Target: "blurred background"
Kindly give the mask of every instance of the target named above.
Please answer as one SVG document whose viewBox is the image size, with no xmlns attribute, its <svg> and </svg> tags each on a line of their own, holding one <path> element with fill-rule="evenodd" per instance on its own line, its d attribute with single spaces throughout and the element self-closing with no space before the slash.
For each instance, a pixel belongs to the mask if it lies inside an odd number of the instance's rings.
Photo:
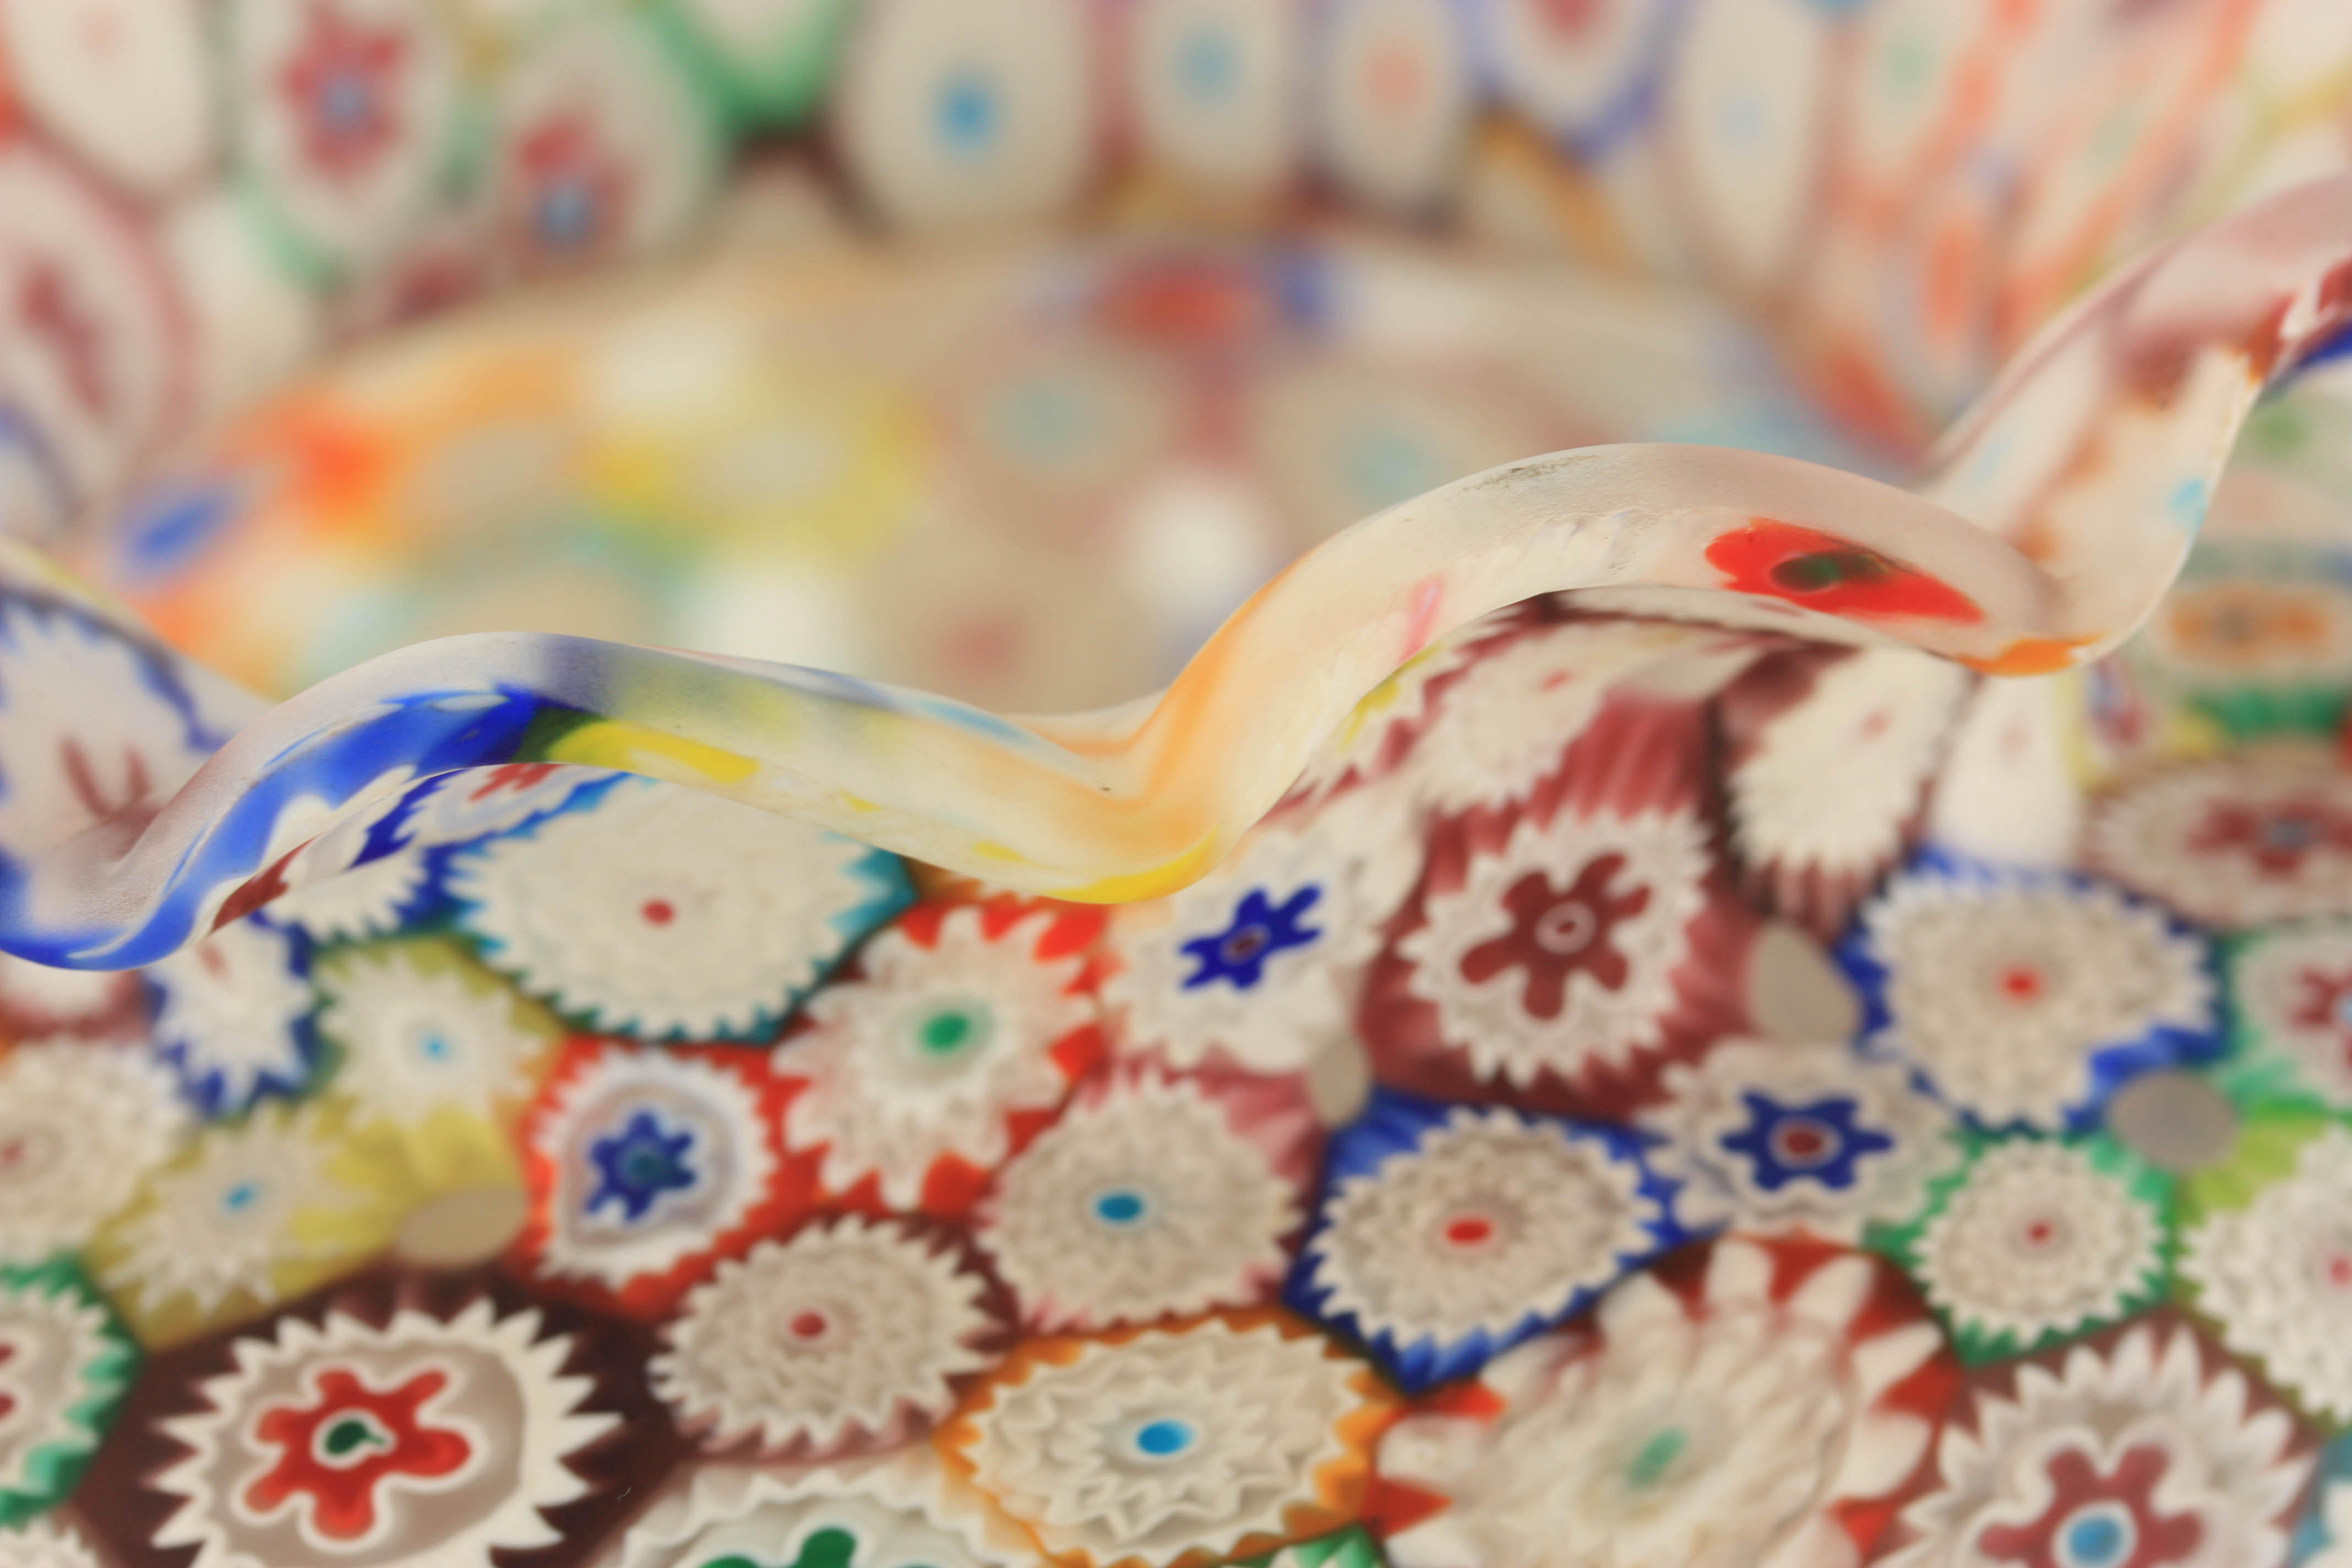
<svg viewBox="0 0 2352 1568">
<path fill-rule="evenodd" d="M 2352 5 L 2212 0 L 0 0 L 0 525 L 56 546 L 186 650 L 272 697 L 417 638 L 479 629 L 559 631 L 838 668 L 1021 711 L 1106 705 L 1159 685 L 1225 614 L 1300 550 L 1361 516 L 1500 460 L 1597 441 L 1659 438 L 1765 447 L 1896 478 L 2018 342 L 2088 279 L 2150 239 L 2348 160 Z M 2200 649 L 2235 626 L 2275 627 L 2216 601 L 2174 626 Z M 2231 511 L 2335 514 L 2336 503 L 2272 488 Z M 2322 632 L 2351 624 L 2341 591 L 2320 580 Z"/>
</svg>

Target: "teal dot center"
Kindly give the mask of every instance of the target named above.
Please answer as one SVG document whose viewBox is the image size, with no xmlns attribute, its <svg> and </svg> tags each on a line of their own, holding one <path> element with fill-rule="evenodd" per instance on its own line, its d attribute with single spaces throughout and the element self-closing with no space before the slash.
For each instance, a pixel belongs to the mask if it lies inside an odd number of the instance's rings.
<svg viewBox="0 0 2352 1568">
<path fill-rule="evenodd" d="M 1181 47 L 1178 72 L 1189 94 L 1205 102 L 1220 102 L 1231 98 L 1238 83 L 1241 67 L 1232 40 L 1220 31 L 1202 26 L 1187 37 Z"/>
<path fill-rule="evenodd" d="M 1115 1189 L 1099 1194 L 1094 1201 L 1094 1211 L 1097 1217 L 1107 1223 L 1117 1226 L 1131 1225 L 1142 1217 L 1147 1206 L 1141 1194 L 1128 1189 Z"/>
</svg>

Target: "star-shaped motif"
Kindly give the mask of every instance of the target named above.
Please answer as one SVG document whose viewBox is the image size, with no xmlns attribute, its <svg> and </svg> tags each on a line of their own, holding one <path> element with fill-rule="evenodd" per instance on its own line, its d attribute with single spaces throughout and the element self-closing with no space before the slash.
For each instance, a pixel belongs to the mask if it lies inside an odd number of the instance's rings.
<svg viewBox="0 0 2352 1568">
<path fill-rule="evenodd" d="M 1309 944 L 1323 934 L 1320 928 L 1305 924 L 1307 914 L 1321 898 L 1322 889 L 1308 883 L 1276 905 L 1264 889 L 1251 889 L 1243 898 L 1225 931 L 1182 942 L 1181 950 L 1199 965 L 1182 983 L 1188 991 L 1220 981 L 1244 991 L 1259 984 L 1267 961 L 1283 951 Z"/>
<path fill-rule="evenodd" d="M 699 1177 L 688 1157 L 695 1140 L 690 1129 L 668 1133 L 653 1111 L 637 1110 L 619 1131 L 592 1142 L 588 1153 L 598 1173 L 597 1184 L 586 1201 L 586 1211 L 593 1214 L 609 1202 L 619 1205 L 630 1223 L 643 1218 L 663 1192 L 691 1188 Z"/>
<path fill-rule="evenodd" d="M 372 1389 L 352 1369 L 331 1366 L 316 1375 L 314 1402 L 264 1409 L 252 1428 L 259 1443 L 278 1448 L 278 1458 L 247 1487 L 245 1503 L 263 1517 L 307 1498 L 310 1526 L 332 1541 L 365 1541 L 378 1525 L 378 1486 L 395 1476 L 430 1481 L 457 1473 L 473 1458 L 473 1444 L 460 1432 L 425 1423 L 422 1406 L 446 1388 L 449 1376 L 440 1370 L 424 1369 L 387 1390 Z"/>
<path fill-rule="evenodd" d="M 1612 937 L 1618 923 L 1641 912 L 1650 902 L 1653 889 L 1643 885 L 1615 893 L 1611 887 L 1626 867 L 1624 856 L 1608 853 L 1589 862 L 1563 891 L 1544 870 L 1528 871 L 1505 892 L 1502 902 L 1513 920 L 1510 931 L 1471 948 L 1461 959 L 1463 977 L 1478 984 L 1515 966 L 1524 971 L 1523 1005 L 1531 1016 L 1545 1019 L 1559 1016 L 1571 978 L 1582 973 L 1603 990 L 1614 991 L 1625 984 L 1629 962 Z"/>
<path fill-rule="evenodd" d="M 1719 1139 L 1725 1151 L 1748 1156 L 1754 1182 L 1766 1192 L 1776 1192 L 1796 1180 L 1813 1181 L 1834 1190 L 1853 1185 L 1859 1163 L 1867 1155 L 1894 1149 L 1893 1138 L 1858 1122 L 1859 1104 L 1852 1097 L 1830 1097 L 1802 1106 L 1786 1107 L 1766 1095 L 1748 1089 L 1740 1096 L 1751 1117 L 1748 1125 Z"/>
</svg>

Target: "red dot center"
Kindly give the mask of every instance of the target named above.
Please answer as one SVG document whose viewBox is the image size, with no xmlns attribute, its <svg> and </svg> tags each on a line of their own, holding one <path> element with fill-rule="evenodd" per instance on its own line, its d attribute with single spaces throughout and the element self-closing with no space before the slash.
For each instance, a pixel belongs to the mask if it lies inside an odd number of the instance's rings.
<svg viewBox="0 0 2352 1568">
<path fill-rule="evenodd" d="M 1421 56 L 1409 46 L 1390 41 L 1377 47 L 1366 68 L 1370 96 L 1375 107 L 1384 113 L 1402 115 L 1418 110 L 1427 86 L 1427 68 Z"/>
<path fill-rule="evenodd" d="M 2037 1248 L 2047 1247 L 2054 1240 L 2058 1233 L 2056 1223 L 2046 1217 L 2038 1217 L 2027 1223 L 2022 1231 L 2023 1238 L 2029 1246 Z"/>
<path fill-rule="evenodd" d="M 1590 30 L 1600 19 L 1605 8 L 1601 0 L 1538 0 L 1537 14 L 1553 35 L 1559 39 L 1571 39 Z"/>
<path fill-rule="evenodd" d="M 2004 969 L 1998 979 L 2000 988 L 2012 1000 L 2022 1002 L 2036 999 L 2044 990 L 2046 983 L 2042 972 L 2029 964 L 2016 964 Z"/>
<path fill-rule="evenodd" d="M 823 1313 L 814 1310 L 803 1310 L 791 1317 L 787 1325 L 790 1332 L 798 1338 L 804 1340 L 815 1339 L 824 1334 L 828 1325 L 827 1320 Z"/>
<path fill-rule="evenodd" d="M 2352 1253 L 2337 1252 L 2327 1259 L 2324 1268 L 2326 1282 L 2332 1289 L 2352 1290 Z"/>
<path fill-rule="evenodd" d="M 1454 1219 L 1446 1226 L 1444 1233 L 1447 1242 L 1459 1247 L 1475 1246 L 1490 1238 L 1495 1229 L 1491 1221 L 1482 1216 L 1468 1215 Z"/>
<path fill-rule="evenodd" d="M 666 900 L 653 899 L 646 901 L 641 907 L 640 912 L 642 917 L 647 923 L 657 926 L 667 925 L 674 920 L 676 911 L 673 905 Z"/>
</svg>

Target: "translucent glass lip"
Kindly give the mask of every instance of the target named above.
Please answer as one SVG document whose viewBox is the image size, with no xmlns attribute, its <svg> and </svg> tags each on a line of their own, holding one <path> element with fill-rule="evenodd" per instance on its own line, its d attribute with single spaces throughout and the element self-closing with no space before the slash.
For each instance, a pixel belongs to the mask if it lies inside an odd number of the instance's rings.
<svg viewBox="0 0 2352 1568">
<path fill-rule="evenodd" d="M 1367 692 L 1433 641 L 1489 610 L 1543 593 L 1630 585 L 1680 590 L 1752 615 L 1760 603 L 1801 633 L 1841 624 L 2007 676 L 2055 672 L 2103 654 L 2148 615 L 2183 562 L 2238 428 L 2261 389 L 2330 342 L 2352 320 L 2352 177 L 2284 191 L 2127 266 L 2032 341 L 1908 489 L 1785 457 L 1663 443 L 1591 447 L 1521 459 L 1448 485 L 1359 523 L 1291 565 L 1235 614 L 1158 696 L 1093 715 L 1012 719 L 932 696 L 822 671 L 551 635 L 489 634 L 429 641 L 366 662 L 268 710 L 176 655 L 25 545 L 6 545 L 0 565 L 26 615 L 68 627 L 42 701 L 1 693 L 0 949 L 52 963 L 113 969 L 153 961 L 206 931 L 302 845 L 441 773 L 521 762 L 589 764 L 644 773 L 798 817 L 1003 887 L 1080 900 L 1119 901 L 1171 892 L 1205 872 L 1294 780 L 1313 749 Z M 155 752 L 143 800 L 99 824 L 62 807 L 56 748 L 76 735 L 75 700 L 134 677 L 162 733 L 107 739 Z M 2135 454 L 2129 462 L 2081 460 L 2098 449 Z"/>
</svg>

